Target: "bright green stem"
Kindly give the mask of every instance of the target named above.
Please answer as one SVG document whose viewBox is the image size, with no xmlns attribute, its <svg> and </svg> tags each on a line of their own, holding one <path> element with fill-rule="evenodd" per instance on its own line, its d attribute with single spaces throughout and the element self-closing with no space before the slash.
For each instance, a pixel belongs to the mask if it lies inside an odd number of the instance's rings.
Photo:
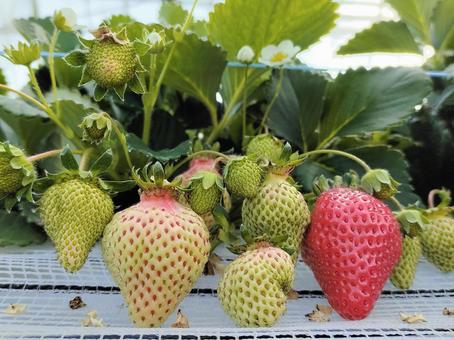
<svg viewBox="0 0 454 340">
<path fill-rule="evenodd" d="M 41 160 L 59 155 L 63 150 L 64 149 L 54 149 L 56 150 L 52 150 L 41 153 L 31 156 L 30 155 L 27 159 L 31 162 L 35 162 Z"/>
<path fill-rule="evenodd" d="M 82 171 L 87 170 L 90 162 L 90 159 L 94 151 L 94 148 L 88 148 L 83 152 L 79 166 L 79 169 Z"/>
<path fill-rule="evenodd" d="M 130 157 L 125 135 L 121 130 L 117 121 L 113 120 L 112 119 L 112 124 L 114 131 L 116 134 L 119 140 L 123 150 L 126 160 L 131 171 L 133 170 L 133 164 Z"/>
<path fill-rule="evenodd" d="M 58 38 L 59 32 L 60 31 L 56 28 L 55 28 L 53 33 L 49 47 L 49 55 L 48 60 L 49 68 L 51 83 L 53 98 L 56 103 L 57 111 L 57 116 L 60 117 L 60 104 L 58 100 L 57 86 L 55 72 L 54 53 Z"/>
<path fill-rule="evenodd" d="M 39 85 L 34 72 L 31 66 L 27 66 L 29 73 L 31 83 L 39 99 L 43 105 L 47 108 L 49 108 L 49 106 L 47 102 Z"/>
<path fill-rule="evenodd" d="M 242 142 L 244 143 L 245 138 L 246 134 L 247 116 L 247 89 L 248 75 L 248 71 L 249 65 L 247 65 L 245 69 L 244 79 L 245 87 L 243 94 L 242 117 Z"/>
<path fill-rule="evenodd" d="M 230 100 L 229 104 L 226 108 L 224 112 L 225 112 L 221 120 L 218 125 L 214 127 L 209 136 L 206 143 L 210 144 L 213 143 L 218 137 L 225 127 L 229 126 L 233 116 L 233 112 L 242 92 L 246 90 L 245 85 L 244 79 L 235 90 Z"/>
<path fill-rule="evenodd" d="M 153 91 L 153 87 L 155 75 L 156 67 L 156 61 L 157 57 L 156 54 L 152 54 L 150 60 L 149 83 L 148 91 L 145 95 L 152 94 L 152 99 L 144 107 L 144 115 L 143 132 L 142 134 L 144 143 L 148 143 L 150 136 L 151 131 L 152 117 L 153 109 L 157 99 L 157 93 L 155 98 L 155 95 Z"/>
<path fill-rule="evenodd" d="M 144 110 L 144 122 L 142 138 L 143 142 L 147 145 L 149 144 L 150 138 L 152 115 L 152 113 L 157 100 L 159 94 L 160 88 L 163 82 L 168 68 L 171 60 L 176 49 L 176 42 L 174 42 L 170 49 L 169 53 L 164 64 L 156 83 L 153 87 L 150 84 L 151 92 L 151 99 L 148 103 L 147 107 Z M 190 11 L 182 28 L 181 34 L 184 35 L 190 24 L 194 10 L 197 4 L 198 0 L 194 0 L 192 7 Z"/>
<path fill-rule="evenodd" d="M 400 211 L 404 210 L 404 206 L 394 197 L 391 197 L 390 200 L 397 206 Z"/>
<path fill-rule="evenodd" d="M 42 94 L 41 89 L 40 89 L 35 76 L 31 68 L 29 68 L 30 76 L 32 84 L 36 91 L 41 94 L 43 102 L 41 102 L 30 96 L 21 91 L 15 89 L 3 84 L 0 84 L 0 89 L 2 89 L 15 93 L 21 97 L 25 100 L 31 103 L 43 111 L 47 113 L 48 117 L 58 126 L 62 129 L 66 136 L 73 141 L 76 145 L 81 146 L 80 141 L 75 138 L 73 131 L 65 126 L 56 116 L 52 109 L 48 106 L 47 102 Z M 39 96 L 41 100 L 41 98 L 38 93 L 38 98 Z"/>
<path fill-rule="evenodd" d="M 311 151 L 301 154 L 300 158 L 286 164 L 286 166 L 296 166 L 302 163 L 303 163 L 306 158 L 314 155 L 325 154 L 331 154 L 340 156 L 348 158 L 352 160 L 358 164 L 367 172 L 371 170 L 371 169 L 368 164 L 358 157 L 352 154 L 342 151 L 338 150 L 326 149 L 322 149 L 320 150 L 315 150 Z"/>
<path fill-rule="evenodd" d="M 176 164 L 173 168 L 170 174 L 168 174 L 168 177 L 175 173 L 176 169 L 177 170 L 192 159 L 198 156 L 203 155 L 211 155 L 216 156 L 223 159 L 227 159 L 227 156 L 222 153 L 216 151 L 208 150 L 203 150 L 194 153 L 187 157 L 183 160 Z"/>
<path fill-rule="evenodd" d="M 283 66 L 280 70 L 279 75 L 278 82 L 273 95 L 272 99 L 269 104 L 263 116 L 263 118 L 260 125 L 259 130 L 261 132 L 265 126 L 269 116 L 271 110 L 274 105 L 274 104 L 278 97 L 282 88 L 282 84 L 284 76 L 284 70 Z"/>
</svg>

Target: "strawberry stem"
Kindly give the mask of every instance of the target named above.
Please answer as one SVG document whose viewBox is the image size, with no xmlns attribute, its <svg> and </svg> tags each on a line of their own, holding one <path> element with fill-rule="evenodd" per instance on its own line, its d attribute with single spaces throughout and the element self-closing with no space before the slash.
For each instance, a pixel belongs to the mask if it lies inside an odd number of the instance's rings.
<svg viewBox="0 0 454 340">
<path fill-rule="evenodd" d="M 56 156 L 60 154 L 64 149 L 56 149 L 52 150 L 41 153 L 31 156 L 30 155 L 27 159 L 31 162 L 35 162 L 44 159 Z M 80 154 L 83 152 L 80 150 L 73 150 L 72 152 L 76 154 Z"/>
<path fill-rule="evenodd" d="M 280 68 L 278 82 L 276 87 L 272 98 L 264 114 L 259 128 L 259 132 L 261 132 L 265 127 L 271 110 L 281 91 L 283 79 L 284 77 L 284 68 L 282 67 Z"/>
<path fill-rule="evenodd" d="M 117 121 L 112 119 L 112 125 L 113 129 L 119 140 L 121 145 L 127 162 L 130 169 L 133 170 L 133 164 L 130 157 L 129 153 L 129 149 L 127 143 L 125 134 L 122 132 Z"/>
</svg>

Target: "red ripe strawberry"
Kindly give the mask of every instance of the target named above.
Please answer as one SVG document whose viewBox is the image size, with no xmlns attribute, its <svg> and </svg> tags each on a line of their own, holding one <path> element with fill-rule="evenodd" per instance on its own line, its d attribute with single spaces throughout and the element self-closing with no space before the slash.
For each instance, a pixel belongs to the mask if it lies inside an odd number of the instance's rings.
<svg viewBox="0 0 454 340">
<path fill-rule="evenodd" d="M 303 258 L 312 270 L 330 304 L 343 318 L 356 320 L 365 318 L 371 311 L 401 254 L 402 241 L 399 224 L 388 207 L 381 201 L 364 192 L 347 188 L 335 188 L 322 193 L 318 198 L 311 216 L 311 226 L 302 245 Z"/>
</svg>

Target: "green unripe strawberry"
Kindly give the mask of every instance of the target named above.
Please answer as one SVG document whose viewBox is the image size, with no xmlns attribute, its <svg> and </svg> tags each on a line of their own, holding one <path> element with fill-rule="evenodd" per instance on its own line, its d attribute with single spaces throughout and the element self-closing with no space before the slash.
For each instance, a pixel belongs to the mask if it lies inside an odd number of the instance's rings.
<svg viewBox="0 0 454 340">
<path fill-rule="evenodd" d="M 191 207 L 197 214 L 202 215 L 211 212 L 220 201 L 222 196 L 222 178 L 218 174 L 207 171 L 201 171 L 191 179 L 189 199 L 189 203 Z"/>
<path fill-rule="evenodd" d="M 246 151 L 246 155 L 253 157 L 266 159 L 274 163 L 278 161 L 282 153 L 283 143 L 282 141 L 268 134 L 262 134 L 256 136 L 251 140 L 247 146 Z"/>
<path fill-rule="evenodd" d="M 273 247 L 266 243 L 259 243 L 256 249 L 246 251 L 230 264 L 227 267 L 219 284 L 218 292 L 220 301 L 226 313 L 241 327 L 270 327 L 278 321 L 286 309 L 287 294 L 291 289 L 294 279 L 294 266 L 290 255 L 278 248 Z"/>
<path fill-rule="evenodd" d="M 91 249 L 102 234 L 105 227 L 110 221 L 113 215 L 113 202 L 109 195 L 100 189 L 97 185 L 92 182 L 78 178 L 69 180 L 65 182 L 55 184 L 48 188 L 39 202 L 41 218 L 44 224 L 44 229 L 55 245 L 60 264 L 69 272 L 76 272 L 83 266 Z"/>
<path fill-rule="evenodd" d="M 127 42 L 123 43 L 119 43 L 113 39 L 104 39 L 102 40 L 95 40 L 86 56 L 86 71 L 91 78 L 95 80 L 97 84 L 104 88 L 114 88 L 128 83 L 134 76 L 137 69 L 137 60 L 135 51 L 131 43 Z"/>
<path fill-rule="evenodd" d="M 293 186 L 287 181 L 288 175 L 276 174 L 270 171 L 255 197 L 244 199 L 242 210 L 243 229 L 246 234 L 253 239 L 260 239 L 270 241 L 279 240 L 279 246 L 291 250 L 297 250 L 302 239 L 303 234 L 310 221 L 310 213 L 303 195 Z M 294 260 L 297 256 L 297 252 L 295 251 Z"/>
<path fill-rule="evenodd" d="M 422 234 L 421 237 L 423 248 L 423 254 L 427 259 L 443 272 L 449 272 L 454 270 L 454 219 L 447 216 L 440 216 L 440 217 L 429 218 L 429 225 Z"/>
<path fill-rule="evenodd" d="M 110 136 L 112 129 L 112 122 L 108 114 L 104 112 L 97 112 L 89 115 L 85 117 L 79 127 L 83 129 L 83 139 L 89 142 L 94 144 L 98 144 Z"/>
<path fill-rule="evenodd" d="M 0 196 L 16 193 L 20 188 L 29 184 L 35 179 L 36 175 L 33 165 L 27 158 L 23 151 L 16 147 L 5 142 L 6 143 L 0 143 Z"/>
<path fill-rule="evenodd" d="M 227 190 L 231 193 L 241 197 L 251 198 L 257 194 L 262 181 L 262 170 L 258 164 L 245 157 L 230 160 L 227 164 L 224 171 L 224 178 Z"/>
<path fill-rule="evenodd" d="M 416 269 L 417 265 L 422 253 L 422 248 L 420 240 L 418 237 L 405 236 L 403 239 L 402 248 L 402 253 L 398 263 L 394 268 L 391 275 L 390 279 L 393 285 L 397 288 L 405 290 L 410 289 L 413 283 L 415 277 Z"/>
</svg>

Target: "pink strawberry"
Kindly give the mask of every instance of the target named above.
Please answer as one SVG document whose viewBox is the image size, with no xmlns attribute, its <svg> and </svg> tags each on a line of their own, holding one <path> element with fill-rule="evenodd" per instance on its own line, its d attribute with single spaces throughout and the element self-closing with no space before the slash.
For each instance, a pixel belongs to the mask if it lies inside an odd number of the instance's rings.
<svg viewBox="0 0 454 340">
<path fill-rule="evenodd" d="M 317 200 L 311 216 L 312 223 L 302 245 L 303 258 L 312 270 L 330 304 L 343 318 L 356 320 L 365 318 L 371 311 L 401 254 L 402 241 L 399 224 L 388 207 L 381 201 L 364 192 L 347 188 L 334 188 L 322 193 Z"/>
<path fill-rule="evenodd" d="M 219 174 L 219 168 L 218 164 L 214 158 L 204 156 L 200 156 L 193 159 L 189 164 L 189 169 L 184 172 L 180 175 L 183 180 L 183 185 L 189 184 L 190 179 L 199 173 L 199 172 L 204 171 L 213 172 Z"/>
<path fill-rule="evenodd" d="M 188 207 L 178 202 L 176 198 L 176 191 L 172 189 L 154 188 L 143 192 L 139 203 L 116 214 L 110 224 L 106 227 L 102 243 L 103 255 L 107 266 L 120 288 L 123 297 L 127 303 L 130 317 L 136 325 L 144 327 L 152 327 L 161 325 L 189 292 L 201 274 L 208 259 L 210 249 L 209 234 L 206 226 L 201 217 Z"/>
</svg>

